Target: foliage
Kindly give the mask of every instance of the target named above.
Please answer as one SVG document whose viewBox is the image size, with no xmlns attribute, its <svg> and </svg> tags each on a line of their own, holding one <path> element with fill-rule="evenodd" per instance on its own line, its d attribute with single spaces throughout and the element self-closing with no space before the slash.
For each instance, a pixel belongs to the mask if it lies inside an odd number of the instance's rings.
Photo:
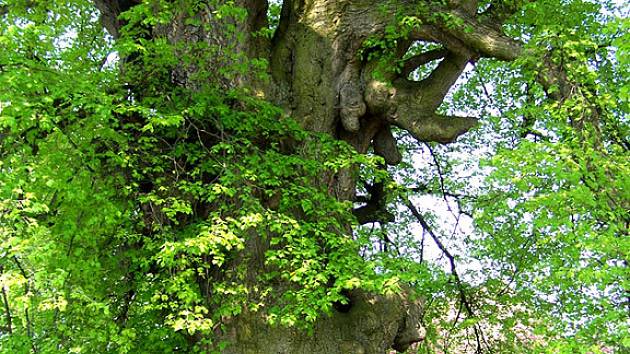
<svg viewBox="0 0 630 354">
<path fill-rule="evenodd" d="M 10 8 L 0 27 L 0 281 L 3 309 L 0 316 L 0 347 L 3 353 L 109 352 L 132 353 L 220 350 L 225 343 L 190 341 L 196 334 L 211 338 L 230 318 L 245 312 L 263 312 L 272 324 L 307 328 L 353 288 L 384 293 L 397 291 L 400 282 L 413 285 L 429 304 L 425 319 L 427 343 L 418 350 L 426 353 L 453 348 L 447 337 L 461 344 L 484 329 L 495 334 L 486 347 L 502 352 L 596 352 L 605 347 L 627 350 L 628 232 L 628 62 L 627 20 L 607 18 L 598 5 L 583 1 L 533 1 L 506 26 L 512 36 L 526 39 L 531 55 L 511 64 L 483 58 L 442 109 L 475 111 L 484 117 L 484 125 L 460 143 L 446 146 L 408 144 L 406 162 L 385 172 L 378 157 L 356 154 L 349 146 L 324 135 L 304 131 L 279 108 L 245 90 L 227 89 L 228 83 L 250 74 L 267 81 L 264 61 L 247 58 L 235 48 L 241 37 L 230 24 L 244 17 L 244 10 L 227 3 L 217 9 L 218 26 L 234 35 L 233 48 L 202 42 L 172 44 L 166 35 L 147 40 L 144 31 L 166 25 L 184 11 L 201 11 L 202 2 L 145 2 L 122 15 L 127 25 L 116 41 L 105 34 L 92 4 L 86 0 L 30 2 L 14 0 L 0 2 Z M 356 227 L 349 202 L 338 201 L 322 177 L 351 172 L 367 183 L 385 183 L 398 223 Z M 366 61 L 381 56 L 384 74 L 401 70 L 388 54 L 420 21 L 400 15 L 382 38 L 370 38 L 361 54 Z M 550 51 L 549 61 L 560 63 L 582 94 L 576 99 L 560 102 L 547 99 L 556 87 L 544 88 L 536 80 L 543 67 L 533 60 L 541 49 Z M 444 221 L 441 212 L 424 208 L 424 234 L 417 238 L 418 222 L 407 210 L 407 204 L 432 191 L 454 212 L 474 215 L 474 234 L 463 235 L 459 214 L 454 224 Z M 457 272 L 426 256 L 425 243 L 429 243 L 427 225 L 436 236 L 451 236 L 446 245 L 463 248 L 453 257 L 457 263 L 471 262 L 470 270 Z M 277 26 L 279 6 L 272 6 L 270 32 Z M 478 170 L 475 178 L 461 175 L 473 165 Z M 466 304 L 474 308 L 465 315 L 454 314 Z M 424 155 L 425 166 L 409 161 Z M 263 255 L 246 250 L 263 249 Z"/>
<path fill-rule="evenodd" d="M 352 152 L 350 148 L 325 136 L 304 132 L 277 107 L 238 91 L 222 92 L 221 79 L 191 90 L 173 84 L 167 73 L 182 62 L 188 64 L 183 70 L 201 66 L 208 57 L 230 63 L 221 73 L 194 71 L 196 77 L 216 75 L 227 81 L 259 64 L 226 52 L 219 58 L 215 47 L 176 47 L 163 40 L 148 41 L 128 32 L 114 44 L 105 37 L 91 4 L 79 0 L 67 6 L 44 4 L 21 10 L 14 6 L 2 28 L 2 161 L 0 232 L 2 237 L 2 281 L 6 308 L 3 326 L 11 332 L 1 337 L 3 352 L 28 352 L 29 348 L 43 352 L 163 352 L 187 347 L 186 336 L 213 332 L 225 319 L 244 311 L 267 310 L 270 321 L 288 325 L 311 323 L 322 312 L 329 312 L 333 302 L 342 300 L 341 292 L 358 286 L 382 292 L 390 276 L 375 274 L 373 266 L 358 256 L 358 243 L 346 236 L 345 226 L 352 222 L 348 203 L 339 202 L 328 193 L 328 186 L 317 182 L 322 173 L 333 174 L 358 164 L 375 165 L 375 160 Z M 177 9 L 161 2 L 164 7 L 155 12 L 149 5 L 138 6 L 124 16 L 130 29 L 137 30 L 135 23 L 152 24 L 167 23 Z M 271 246 L 265 256 L 239 253 L 250 242 L 264 242 Z M 244 279 L 248 265 L 261 262 L 256 285 Z M 128 61 L 122 76 L 112 61 L 112 52 Z M 226 18 L 239 17 L 242 11 L 227 6 L 221 9 Z M 288 287 L 279 295 L 271 292 L 278 281 L 285 281 Z M 128 81 L 143 87 L 140 92 L 129 86 Z"/>
</svg>

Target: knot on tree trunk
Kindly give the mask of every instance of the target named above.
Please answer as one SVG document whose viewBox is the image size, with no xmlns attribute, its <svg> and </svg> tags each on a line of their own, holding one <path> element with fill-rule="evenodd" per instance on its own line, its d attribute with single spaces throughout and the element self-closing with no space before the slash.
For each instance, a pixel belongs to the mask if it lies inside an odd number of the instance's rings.
<svg viewBox="0 0 630 354">
<path fill-rule="evenodd" d="M 366 113 L 367 107 L 363 101 L 360 88 L 355 84 L 347 82 L 342 85 L 340 92 L 340 111 L 341 121 L 344 129 L 350 132 L 357 132 L 360 128 L 360 118 Z"/>
<path fill-rule="evenodd" d="M 402 322 L 400 323 L 398 332 L 393 343 L 392 348 L 399 352 L 405 352 L 412 344 L 423 341 L 426 335 L 426 331 L 422 324 L 423 305 L 420 300 L 406 302 L 405 312 L 402 318 Z"/>
</svg>

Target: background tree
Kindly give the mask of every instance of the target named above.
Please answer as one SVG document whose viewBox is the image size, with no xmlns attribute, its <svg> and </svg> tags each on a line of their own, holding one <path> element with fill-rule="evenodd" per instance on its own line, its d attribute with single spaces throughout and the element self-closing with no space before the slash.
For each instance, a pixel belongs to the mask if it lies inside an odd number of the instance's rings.
<svg viewBox="0 0 630 354">
<path fill-rule="evenodd" d="M 402 352 L 415 342 L 418 352 L 595 352 L 628 350 L 628 180 L 628 23 L 623 10 L 608 2 L 543 0 L 535 1 L 446 1 L 286 0 L 279 4 L 260 0 L 216 1 L 13 1 L 0 1 L 0 82 L 0 259 L 2 307 L 0 342 L 4 353 L 69 352 L 383 353 L 392 348 Z M 444 258 L 433 259 L 424 246 L 433 245 Z"/>
</svg>

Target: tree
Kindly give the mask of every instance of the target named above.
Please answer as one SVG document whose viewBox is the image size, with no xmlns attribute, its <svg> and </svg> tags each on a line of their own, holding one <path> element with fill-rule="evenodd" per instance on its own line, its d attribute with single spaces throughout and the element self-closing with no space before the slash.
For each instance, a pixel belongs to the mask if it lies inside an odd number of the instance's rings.
<svg viewBox="0 0 630 354">
<path fill-rule="evenodd" d="M 3 353 L 70 352 L 382 353 L 414 347 L 420 352 L 595 352 L 628 350 L 628 199 L 628 22 L 614 4 L 576 0 L 500 1 L 288 0 L 278 3 L 263 0 L 211 1 L 122 0 L 60 1 L 0 0 L 0 82 L 0 265 L 3 307 L 0 337 Z M 457 220 L 450 226 L 418 200 L 444 201 Z M 425 258 L 425 235 L 446 259 L 446 268 Z M 409 162 L 419 148 L 430 157 L 427 166 Z M 459 218 L 472 219 L 475 227 L 462 236 Z M 478 161 L 476 182 L 460 172 Z"/>
</svg>

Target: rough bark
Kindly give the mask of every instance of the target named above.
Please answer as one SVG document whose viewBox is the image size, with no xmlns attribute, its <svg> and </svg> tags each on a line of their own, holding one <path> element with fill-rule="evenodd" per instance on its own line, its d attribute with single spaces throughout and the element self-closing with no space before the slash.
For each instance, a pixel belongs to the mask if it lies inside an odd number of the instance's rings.
<svg viewBox="0 0 630 354">
<path fill-rule="evenodd" d="M 418 300 L 410 300 L 405 293 L 386 296 L 381 296 L 355 291 L 349 296 L 352 305 L 347 312 L 335 311 L 330 317 L 324 316 L 316 322 L 312 334 L 307 334 L 297 329 L 290 329 L 279 327 L 270 327 L 253 315 L 245 315 L 231 323 L 230 329 L 225 335 L 232 344 L 224 352 L 230 354 L 276 353 L 281 354 L 311 353 L 342 354 L 377 354 L 385 353 L 392 348 L 402 352 L 406 350 L 411 344 L 423 340 L 425 333 L 420 324 L 422 309 L 422 302 Z"/>
<path fill-rule="evenodd" d="M 447 93 L 470 61 L 483 55 L 509 61 L 522 54 L 521 44 L 501 34 L 500 26 L 514 8 L 495 1 L 485 13 L 477 14 L 477 1 L 449 1 L 447 6 L 437 7 L 431 2 L 352 0 L 284 0 L 280 22 L 272 41 L 251 34 L 266 26 L 267 0 L 237 0 L 235 4 L 248 10 L 248 20 L 234 24 L 239 32 L 247 35 L 235 48 L 248 56 L 268 59 L 272 82 L 264 84 L 246 76 L 224 84 L 255 87 L 261 95 L 281 106 L 306 129 L 326 133 L 350 143 L 362 154 L 371 149 L 393 166 L 402 160 L 390 127 L 396 126 L 407 131 L 420 142 L 449 143 L 475 126 L 477 122 L 475 118 L 444 116 L 437 111 Z M 227 323 L 225 335 L 231 342 L 228 353 L 384 353 L 391 348 L 401 351 L 424 337 L 419 325 L 422 312 L 421 302 L 409 300 L 407 292 L 386 297 L 356 292 L 351 295 L 351 307 L 347 313 L 335 311 L 331 317 L 322 317 L 315 325 L 313 336 L 307 336 L 295 329 L 271 328 L 254 315 L 243 315 Z M 397 51 L 400 60 L 415 41 L 427 41 L 441 44 L 441 49 L 414 56 L 405 61 L 401 73 L 387 73 L 385 80 L 375 79 L 376 62 L 359 57 L 359 51 L 370 36 L 380 36 L 400 11 L 423 19 L 425 24 L 413 30 L 407 38 L 402 39 Z M 234 38 L 226 36 L 218 21 L 214 31 L 207 31 L 185 24 L 185 19 L 179 18 L 169 25 L 153 29 L 173 42 L 207 41 L 212 44 L 228 45 Z M 133 0 L 94 0 L 101 13 L 103 25 L 114 37 L 118 36 L 122 23 L 118 15 L 138 2 Z M 338 176 L 322 176 L 335 180 L 335 195 L 340 199 L 353 200 L 355 192 L 355 182 L 349 172 Z M 374 195 L 361 210 L 354 211 L 365 222 L 377 220 L 371 211 L 382 213 L 383 198 Z M 417 68 L 436 60 L 442 60 L 428 77 L 420 81 L 409 80 L 409 74 Z M 437 21 L 428 15 L 440 11 L 463 20 L 466 26 L 455 26 Z M 207 23 L 215 23 L 212 7 L 193 15 Z M 186 69 L 176 69 L 174 73 L 184 85 L 195 85 L 188 81 Z M 222 64 L 209 62 L 208 68 Z"/>
</svg>

